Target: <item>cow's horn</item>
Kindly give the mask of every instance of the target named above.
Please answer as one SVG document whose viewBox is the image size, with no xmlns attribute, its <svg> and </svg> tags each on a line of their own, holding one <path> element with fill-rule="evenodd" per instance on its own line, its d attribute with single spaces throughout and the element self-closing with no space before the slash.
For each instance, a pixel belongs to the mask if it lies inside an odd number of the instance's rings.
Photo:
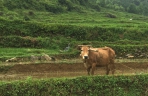
<svg viewBox="0 0 148 96">
<path fill-rule="evenodd" d="M 79 47 L 83 46 L 87 46 L 92 47 L 92 45 L 78 45 Z"/>
<path fill-rule="evenodd" d="M 78 45 L 78 47 L 84 46 L 82 45 Z"/>
</svg>

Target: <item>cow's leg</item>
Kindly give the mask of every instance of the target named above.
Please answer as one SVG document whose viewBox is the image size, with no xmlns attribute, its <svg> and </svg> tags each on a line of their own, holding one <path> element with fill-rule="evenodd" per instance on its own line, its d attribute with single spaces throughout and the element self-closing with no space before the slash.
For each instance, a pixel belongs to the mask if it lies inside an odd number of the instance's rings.
<svg viewBox="0 0 148 96">
<path fill-rule="evenodd" d="M 93 64 L 92 65 L 91 75 L 94 75 L 95 67 L 96 69 L 96 64 L 95 63 Z"/>
<path fill-rule="evenodd" d="M 108 75 L 110 70 L 109 65 L 108 63 L 106 66 L 106 75 Z"/>
<path fill-rule="evenodd" d="M 112 70 L 111 68 L 112 71 L 113 76 L 115 72 L 115 66 L 116 65 L 112 64 Z"/>
<path fill-rule="evenodd" d="M 90 72 L 91 66 L 88 66 L 87 69 L 88 75 L 90 75 Z"/>
<path fill-rule="evenodd" d="M 111 59 L 110 62 L 112 74 L 116 73 L 115 72 L 115 68 L 114 59 Z"/>
</svg>

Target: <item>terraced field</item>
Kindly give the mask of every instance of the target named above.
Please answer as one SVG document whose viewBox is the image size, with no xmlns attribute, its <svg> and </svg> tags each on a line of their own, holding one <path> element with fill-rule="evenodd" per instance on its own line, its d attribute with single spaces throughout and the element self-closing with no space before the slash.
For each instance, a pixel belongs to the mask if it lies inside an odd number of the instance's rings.
<svg viewBox="0 0 148 96">
<path fill-rule="evenodd" d="M 71 77 L 69 78 L 73 77 L 82 76 L 87 76 L 87 73 L 85 68 L 80 60 L 76 60 L 75 62 L 71 60 L 70 59 L 68 64 L 67 60 L 65 63 L 64 61 L 62 62 L 60 61 L 59 63 L 58 61 L 54 62 L 50 62 L 28 63 L 20 63 L 16 64 L 16 63 L 8 70 L 5 72 L 1 72 L 0 75 L 0 80 L 20 80 L 25 79 L 29 77 L 36 78 L 52 78 Z M 115 75 L 126 75 L 143 74 L 147 74 L 148 72 L 148 64 L 147 60 L 116 60 L 115 66 L 116 64 L 116 70 Z M 97 67 L 95 71 L 95 75 L 105 75 L 105 67 Z M 10 63 L 6 65 L 4 66 L 8 66 L 12 64 Z M 73 62 L 70 62 L 71 61 Z"/>
</svg>

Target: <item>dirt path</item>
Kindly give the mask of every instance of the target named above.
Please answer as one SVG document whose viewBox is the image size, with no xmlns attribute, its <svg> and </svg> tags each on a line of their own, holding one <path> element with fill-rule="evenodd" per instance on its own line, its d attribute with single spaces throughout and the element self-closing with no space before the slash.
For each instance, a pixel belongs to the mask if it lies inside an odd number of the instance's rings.
<svg viewBox="0 0 148 96">
<path fill-rule="evenodd" d="M 41 64 L 19 64 L 15 65 L 11 68 L 5 73 L 0 73 L 0 80 L 16 80 L 25 79 L 30 76 L 33 78 L 45 78 L 62 77 L 70 77 L 83 76 L 87 76 L 87 73 L 85 68 L 82 63 L 67 64 L 63 64 L 47 63 L 48 64 L 43 63 Z M 139 63 L 135 62 L 128 62 L 124 63 L 116 63 L 116 75 L 121 75 L 121 74 L 125 75 L 136 74 L 148 73 L 148 62 L 143 62 Z M 95 71 L 95 75 L 105 75 L 105 67 L 97 67 Z"/>
</svg>

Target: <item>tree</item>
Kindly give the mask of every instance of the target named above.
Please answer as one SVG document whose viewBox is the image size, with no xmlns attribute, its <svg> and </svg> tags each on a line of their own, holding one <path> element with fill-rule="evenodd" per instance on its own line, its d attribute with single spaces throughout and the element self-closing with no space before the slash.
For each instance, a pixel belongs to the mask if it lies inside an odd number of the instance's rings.
<svg viewBox="0 0 148 96">
<path fill-rule="evenodd" d="M 135 5 L 139 6 L 140 5 L 140 1 L 139 0 L 135 0 L 133 1 Z"/>
<path fill-rule="evenodd" d="M 128 8 L 128 12 L 133 13 L 137 13 L 137 9 L 135 4 L 131 3 Z"/>
<path fill-rule="evenodd" d="M 106 1 L 104 0 L 101 0 L 97 1 L 98 3 L 101 7 L 105 7 L 106 5 Z"/>
</svg>

